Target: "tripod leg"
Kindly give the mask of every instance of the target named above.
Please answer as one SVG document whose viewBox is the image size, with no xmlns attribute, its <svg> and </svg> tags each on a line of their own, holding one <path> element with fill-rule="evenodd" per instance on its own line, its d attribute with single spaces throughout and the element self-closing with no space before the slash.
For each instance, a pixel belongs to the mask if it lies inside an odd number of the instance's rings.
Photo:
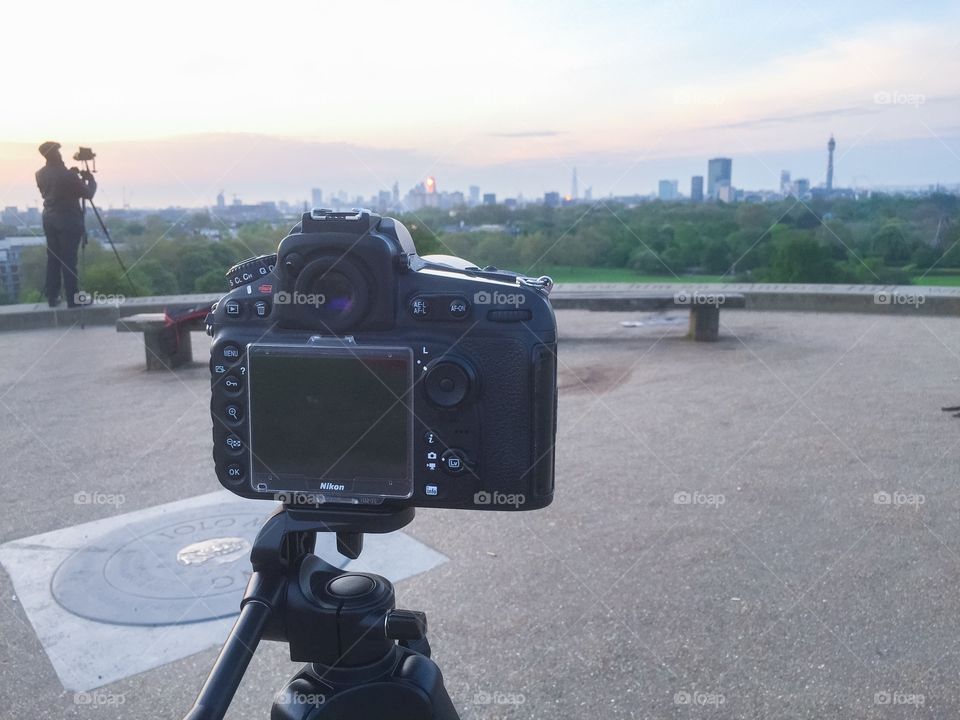
<svg viewBox="0 0 960 720">
<path fill-rule="evenodd" d="M 222 720 L 239 685 L 262 636 L 272 609 L 267 605 L 256 601 L 245 604 L 237 620 L 192 708 L 182 720 Z"/>
</svg>

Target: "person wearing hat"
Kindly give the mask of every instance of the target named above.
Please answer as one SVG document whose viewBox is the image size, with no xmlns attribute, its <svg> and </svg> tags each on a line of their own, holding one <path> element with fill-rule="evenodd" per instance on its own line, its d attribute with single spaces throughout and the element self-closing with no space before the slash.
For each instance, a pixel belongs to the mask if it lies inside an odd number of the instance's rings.
<svg viewBox="0 0 960 720">
<path fill-rule="evenodd" d="M 85 228 L 80 199 L 92 199 L 98 186 L 91 172 L 66 167 L 60 153 L 61 144 L 48 140 L 39 146 L 39 150 L 46 160 L 45 166 L 36 172 L 36 182 L 43 199 L 42 221 L 47 243 L 47 260 L 45 293 L 51 308 L 59 305 L 61 285 L 64 291 L 68 307 L 78 306 L 78 283 L 77 264 L 78 252 Z"/>
</svg>

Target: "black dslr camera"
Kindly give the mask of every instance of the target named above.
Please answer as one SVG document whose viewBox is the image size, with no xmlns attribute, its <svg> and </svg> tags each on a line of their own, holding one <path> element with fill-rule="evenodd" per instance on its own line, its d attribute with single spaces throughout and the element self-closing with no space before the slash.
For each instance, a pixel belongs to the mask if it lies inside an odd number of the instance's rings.
<svg viewBox="0 0 960 720">
<path fill-rule="evenodd" d="M 413 506 L 492 510 L 528 510 L 547 506 L 553 498 L 556 419 L 556 323 L 548 298 L 550 278 L 527 278 L 492 268 L 480 269 L 452 256 L 419 257 L 409 232 L 400 222 L 362 210 L 343 213 L 313 209 L 280 243 L 277 254 L 247 260 L 228 271 L 231 291 L 217 303 L 206 324 L 213 339 L 211 362 L 214 459 L 221 485 L 239 495 L 331 510 L 395 509 Z"/>
</svg>

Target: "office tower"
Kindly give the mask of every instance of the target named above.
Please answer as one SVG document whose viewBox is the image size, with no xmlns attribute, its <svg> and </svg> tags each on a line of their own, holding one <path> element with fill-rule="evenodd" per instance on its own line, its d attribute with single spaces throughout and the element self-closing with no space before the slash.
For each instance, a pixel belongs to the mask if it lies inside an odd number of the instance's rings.
<svg viewBox="0 0 960 720">
<path fill-rule="evenodd" d="M 224 193 L 221 189 L 216 198 L 216 203 L 218 208 L 223 208 L 225 205 L 225 200 Z"/>
<path fill-rule="evenodd" d="M 311 203 L 314 208 L 322 208 L 323 204 L 323 194 L 321 189 L 317 188 L 313 188 L 311 191 Z"/>
<path fill-rule="evenodd" d="M 702 203 L 704 198 L 703 189 L 703 176 L 693 176 L 691 179 L 691 195 L 690 193 L 691 202 L 698 203 Z"/>
<path fill-rule="evenodd" d="M 719 194 L 719 189 L 722 184 L 732 185 L 732 160 L 728 158 L 714 158 L 709 160 L 708 164 L 707 183 L 707 194 L 710 199 L 717 199 Z"/>
<path fill-rule="evenodd" d="M 475 206 L 479 205 L 481 201 L 480 190 L 479 186 L 471 185 L 469 188 L 469 206 Z"/>
<path fill-rule="evenodd" d="M 572 171 L 571 196 L 571 200 L 577 200 L 579 196 L 578 193 L 578 186 L 577 171 L 575 166 Z"/>
<path fill-rule="evenodd" d="M 547 192 L 544 196 L 544 205 L 547 207 L 559 207 L 560 203 L 560 196 L 558 192 Z"/>
<path fill-rule="evenodd" d="M 496 205 L 496 193 L 485 193 L 482 197 L 482 201 L 484 205 Z"/>
<path fill-rule="evenodd" d="M 828 194 L 833 190 L 834 158 L 834 153 L 836 145 L 835 138 L 831 135 L 827 145 L 828 151 L 828 161 L 826 179 L 826 190 Z"/>
<path fill-rule="evenodd" d="M 780 176 L 780 191 L 783 196 L 786 197 L 790 195 L 792 191 L 791 174 L 789 170 L 782 170 Z"/>
<path fill-rule="evenodd" d="M 392 204 L 395 206 L 399 205 L 400 199 L 400 193 L 398 180 L 394 182 L 392 189 Z"/>
<path fill-rule="evenodd" d="M 678 180 L 659 180 L 658 197 L 661 201 L 673 201 L 677 199 L 678 193 Z"/>
</svg>

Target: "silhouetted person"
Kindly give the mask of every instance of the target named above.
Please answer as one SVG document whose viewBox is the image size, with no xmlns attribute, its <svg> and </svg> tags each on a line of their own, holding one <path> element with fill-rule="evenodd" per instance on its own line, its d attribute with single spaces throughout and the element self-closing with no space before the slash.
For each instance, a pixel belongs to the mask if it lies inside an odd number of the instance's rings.
<svg viewBox="0 0 960 720">
<path fill-rule="evenodd" d="M 51 307 L 57 307 L 62 283 L 68 307 L 76 307 L 78 286 L 77 263 L 79 246 L 84 232 L 84 219 L 80 200 L 93 198 L 97 185 L 92 173 L 74 168 L 67 168 L 59 152 L 61 145 L 48 140 L 39 146 L 39 150 L 46 160 L 46 165 L 36 172 L 36 181 L 43 199 L 43 224 L 47 245 L 47 260 L 45 294 Z"/>
</svg>

